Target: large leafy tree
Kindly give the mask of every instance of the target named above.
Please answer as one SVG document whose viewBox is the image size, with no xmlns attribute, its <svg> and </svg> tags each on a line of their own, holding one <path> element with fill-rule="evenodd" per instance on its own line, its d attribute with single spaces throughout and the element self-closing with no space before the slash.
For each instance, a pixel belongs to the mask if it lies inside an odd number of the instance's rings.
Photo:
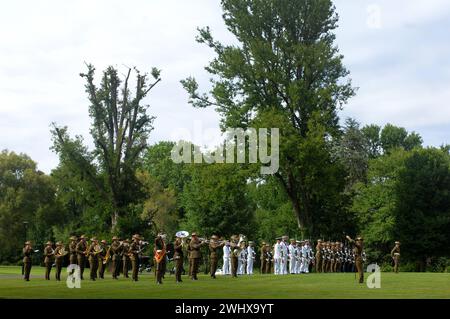
<svg viewBox="0 0 450 319">
<path fill-rule="evenodd" d="M 51 226 L 60 225 L 64 219 L 63 212 L 59 208 L 55 195 L 56 187 L 51 177 L 38 170 L 34 161 L 25 154 L 18 154 L 4 150 L 0 154 L 0 240 L 2 244 L 0 248 L 0 262 L 17 262 L 21 256 L 20 248 L 26 239 L 32 240 L 35 247 L 41 248 L 45 240 L 52 240 L 54 236 Z"/>
<path fill-rule="evenodd" d="M 257 121 L 261 127 L 279 127 L 282 135 L 289 145 L 280 156 L 280 170 L 275 174 L 293 206 L 298 226 L 304 230 L 308 228 L 312 233 L 315 222 L 314 214 L 321 214 L 323 207 L 335 206 L 327 204 L 328 200 L 315 196 L 321 191 L 316 188 L 325 184 L 315 180 L 305 169 L 314 167 L 315 177 L 327 176 L 320 171 L 327 166 L 318 166 L 308 162 L 312 158 L 299 154 L 310 146 L 316 148 L 311 143 L 310 135 L 318 136 L 310 129 L 321 126 L 323 151 L 328 149 L 326 141 L 338 134 L 338 111 L 355 92 L 347 78 L 348 72 L 342 63 L 342 57 L 335 44 L 335 36 L 333 32 L 336 28 L 338 19 L 335 8 L 330 0 L 300 0 L 296 1 L 284 0 L 222 0 L 223 17 L 228 30 L 236 37 L 238 45 L 225 45 L 213 39 L 209 28 L 201 29 L 197 41 L 205 44 L 214 50 L 216 57 L 205 69 L 212 75 L 212 89 L 210 95 L 198 93 L 198 85 L 193 77 L 181 82 L 190 95 L 190 102 L 196 107 L 215 106 L 222 117 L 221 128 L 236 127 L 247 128 Z M 272 120 L 268 113 L 275 116 L 278 120 Z M 284 125 L 278 126 L 280 118 Z"/>
<path fill-rule="evenodd" d="M 147 147 L 147 142 L 149 135 L 153 128 L 154 117 L 147 115 L 148 105 L 143 104 L 143 100 L 149 92 L 160 80 L 160 71 L 155 68 L 152 69 L 151 75 L 155 81 L 150 82 L 148 74 L 142 74 L 136 70 L 136 80 L 134 88 L 130 82 L 131 68 L 127 71 L 124 80 L 120 79 L 118 72 L 114 67 L 108 67 L 103 73 L 99 87 L 94 82 L 95 68 L 91 65 L 87 65 L 87 72 L 79 74 L 86 80 L 86 91 L 90 103 L 89 112 L 92 122 L 90 133 L 91 133 L 95 147 L 91 152 L 84 145 L 81 137 L 70 138 L 66 127 L 59 127 L 53 123 L 52 135 L 54 144 L 53 148 L 59 155 L 62 162 L 69 162 L 79 175 L 84 177 L 102 197 L 105 209 L 110 217 L 110 225 L 115 231 L 120 215 L 125 214 L 130 205 L 140 198 L 140 186 L 135 176 L 136 169 L 139 165 L 140 156 Z"/>
</svg>

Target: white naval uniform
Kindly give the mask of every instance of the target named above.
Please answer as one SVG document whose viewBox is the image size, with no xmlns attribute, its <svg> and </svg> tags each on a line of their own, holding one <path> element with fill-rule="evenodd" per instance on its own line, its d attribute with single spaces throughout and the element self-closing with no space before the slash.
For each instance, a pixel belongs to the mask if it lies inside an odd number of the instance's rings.
<svg viewBox="0 0 450 319">
<path fill-rule="evenodd" d="M 302 260 L 301 267 L 300 271 L 304 273 L 309 273 L 309 265 L 310 261 L 309 258 L 312 251 L 310 246 L 305 244 L 305 245 L 302 246 Z"/>
<path fill-rule="evenodd" d="M 230 262 L 231 254 L 231 247 L 225 245 L 223 248 L 223 268 L 222 273 L 225 275 L 230 275 L 231 273 L 231 266 Z"/>
<path fill-rule="evenodd" d="M 242 275 L 245 274 L 246 255 L 246 249 L 241 249 L 238 259 L 238 268 L 237 273 L 238 275 Z"/>
<path fill-rule="evenodd" d="M 297 245 L 296 248 L 296 259 L 295 272 L 296 274 L 300 274 L 301 272 L 301 267 L 302 247 L 299 245 Z"/>
<path fill-rule="evenodd" d="M 253 247 L 249 246 L 247 248 L 247 268 L 246 268 L 248 276 L 253 274 L 253 264 L 255 256 L 256 255 L 254 250 Z"/>
<path fill-rule="evenodd" d="M 285 275 L 288 274 L 287 264 L 288 258 L 288 247 L 286 243 L 282 241 L 281 243 L 282 245 L 282 253 L 281 270 L 281 274 Z"/>
<path fill-rule="evenodd" d="M 281 244 L 276 243 L 274 246 L 274 257 L 273 255 L 274 263 L 274 274 L 277 275 L 281 274 L 281 260 L 282 248 L 282 244 L 280 243 Z"/>
<path fill-rule="evenodd" d="M 289 273 L 291 274 L 295 274 L 296 264 L 297 264 L 296 255 L 296 246 L 295 246 L 291 244 L 288 246 L 289 256 Z"/>
</svg>

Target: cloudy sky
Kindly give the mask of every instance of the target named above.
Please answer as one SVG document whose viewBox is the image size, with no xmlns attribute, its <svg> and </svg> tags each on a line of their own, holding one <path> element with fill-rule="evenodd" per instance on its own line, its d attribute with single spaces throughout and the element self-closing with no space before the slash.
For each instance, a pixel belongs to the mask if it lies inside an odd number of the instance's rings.
<svg viewBox="0 0 450 319">
<path fill-rule="evenodd" d="M 51 145 L 49 126 L 51 122 L 69 126 L 71 134 L 82 134 L 89 142 L 89 128 L 88 105 L 79 73 L 85 70 L 84 62 L 93 63 L 99 71 L 112 64 L 124 72 L 127 66 L 135 66 L 142 71 L 149 71 L 154 65 L 162 70 L 162 81 L 151 93 L 146 102 L 151 105 L 150 113 L 157 116 L 150 142 L 178 139 L 181 132 L 191 135 L 184 137 L 200 144 L 207 144 L 201 133 L 218 131 L 218 117 L 212 109 L 204 110 L 193 109 L 187 102 L 187 96 L 179 83 L 180 79 L 195 75 L 203 88 L 207 90 L 207 75 L 203 68 L 212 57 L 210 50 L 194 41 L 197 26 L 210 26 L 215 37 L 225 42 L 233 40 L 222 23 L 219 1 L 207 0 L 185 1 L 181 0 L 85 1 L 17 1 L 3 2 L 0 14 L 0 148 L 26 153 L 38 162 L 38 168 L 48 173 L 58 162 L 57 156 L 48 149 Z M 371 0 L 335 0 L 340 19 L 337 42 L 358 92 L 342 112 L 341 117 L 353 116 L 363 124 L 372 123 L 383 124 L 390 122 L 421 134 L 426 145 L 439 145 L 450 142 L 450 40 L 450 0 Z"/>
</svg>

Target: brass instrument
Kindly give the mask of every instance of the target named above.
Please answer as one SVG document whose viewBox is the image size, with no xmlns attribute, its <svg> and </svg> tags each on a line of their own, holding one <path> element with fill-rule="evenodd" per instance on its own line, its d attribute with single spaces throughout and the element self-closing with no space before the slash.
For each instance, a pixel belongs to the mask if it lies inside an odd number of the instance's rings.
<svg viewBox="0 0 450 319">
<path fill-rule="evenodd" d="M 64 245 L 58 252 L 58 254 L 55 253 L 55 257 L 62 257 L 68 254 L 68 251 L 66 251 Z"/>
<path fill-rule="evenodd" d="M 106 254 L 104 258 L 103 259 L 103 264 L 106 264 L 109 260 L 111 256 L 110 257 L 111 245 L 108 249 Z"/>
</svg>

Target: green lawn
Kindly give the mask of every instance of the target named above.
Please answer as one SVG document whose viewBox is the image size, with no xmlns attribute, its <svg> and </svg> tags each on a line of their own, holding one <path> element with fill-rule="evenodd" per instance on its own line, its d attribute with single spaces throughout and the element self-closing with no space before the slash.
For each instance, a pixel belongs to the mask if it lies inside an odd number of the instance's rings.
<svg viewBox="0 0 450 319">
<path fill-rule="evenodd" d="M 44 268 L 33 266 L 31 282 L 25 282 L 20 275 L 21 271 L 20 267 L 0 267 L 0 298 L 142 298 L 276 298 L 390 298 L 450 298 L 450 273 L 381 273 L 381 289 L 369 289 L 365 284 L 361 285 L 356 283 L 354 275 L 350 273 L 291 275 L 282 276 L 266 275 L 257 275 L 234 278 L 218 276 L 215 281 L 206 275 L 200 275 L 198 281 L 192 281 L 183 275 L 183 283 L 177 285 L 173 275 L 167 275 L 163 285 L 156 285 L 153 274 L 147 273 L 140 275 L 140 282 L 133 282 L 129 279 L 112 280 L 109 272 L 106 279 L 93 282 L 86 280 L 82 281 L 80 289 L 68 289 L 65 282 L 66 276 L 64 267 L 61 282 L 55 282 L 54 277 L 54 269 L 52 269 L 52 281 L 43 280 Z"/>
</svg>

